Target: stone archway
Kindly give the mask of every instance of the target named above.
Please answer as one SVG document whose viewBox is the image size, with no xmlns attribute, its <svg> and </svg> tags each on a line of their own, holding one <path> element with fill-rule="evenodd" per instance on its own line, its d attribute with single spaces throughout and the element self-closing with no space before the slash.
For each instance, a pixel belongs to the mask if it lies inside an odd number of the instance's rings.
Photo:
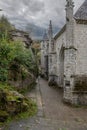
<svg viewBox="0 0 87 130">
<path fill-rule="evenodd" d="M 59 54 L 59 81 L 60 87 L 63 87 L 64 85 L 64 48 L 62 46 Z"/>
</svg>

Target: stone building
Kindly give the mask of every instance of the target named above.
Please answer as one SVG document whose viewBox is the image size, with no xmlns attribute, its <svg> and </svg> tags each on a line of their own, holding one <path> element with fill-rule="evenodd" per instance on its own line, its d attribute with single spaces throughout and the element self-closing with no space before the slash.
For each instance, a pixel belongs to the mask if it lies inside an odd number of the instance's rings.
<svg viewBox="0 0 87 130">
<path fill-rule="evenodd" d="M 87 105 L 87 0 L 84 1 L 84 2 L 74 15 L 73 13 L 74 9 L 74 4 L 73 0 L 66 0 L 66 23 L 60 31 L 53 37 L 52 24 L 51 20 L 50 23 L 48 32 L 48 34 L 45 34 L 45 36 L 41 44 L 41 66 L 42 72 L 46 78 L 47 76 L 48 78 L 49 83 L 50 82 L 55 81 L 58 85 L 58 86 L 63 88 L 64 92 L 64 93 L 63 97 L 64 101 L 74 104 L 83 104 Z"/>
</svg>

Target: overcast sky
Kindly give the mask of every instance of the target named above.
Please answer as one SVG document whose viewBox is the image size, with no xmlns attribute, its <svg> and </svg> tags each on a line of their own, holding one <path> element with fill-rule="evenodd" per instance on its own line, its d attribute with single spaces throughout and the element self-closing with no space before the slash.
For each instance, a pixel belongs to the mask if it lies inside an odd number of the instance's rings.
<svg viewBox="0 0 87 130">
<path fill-rule="evenodd" d="M 22 27 L 26 25 L 28 23 L 32 23 L 39 26 L 43 27 L 47 27 L 48 25 L 48 23 L 50 19 L 52 20 L 54 25 L 60 27 L 64 24 L 65 16 L 65 8 L 66 0 L 0 0 L 0 8 L 4 11 L 0 12 L 2 15 L 2 13 L 7 16 L 10 20 L 13 25 L 14 23 L 16 27 Z M 75 4 L 75 12 L 83 2 L 85 0 L 74 0 Z"/>
</svg>

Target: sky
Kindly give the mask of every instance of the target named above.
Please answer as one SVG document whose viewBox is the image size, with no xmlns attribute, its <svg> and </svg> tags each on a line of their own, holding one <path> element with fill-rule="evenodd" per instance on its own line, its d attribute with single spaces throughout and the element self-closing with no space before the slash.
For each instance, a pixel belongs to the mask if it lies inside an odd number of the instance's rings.
<svg viewBox="0 0 87 130">
<path fill-rule="evenodd" d="M 65 10 L 66 0 L 0 0 L 0 8 L 4 11 L 0 12 L 0 15 L 3 14 L 8 17 L 12 24 L 13 24 L 18 28 L 25 28 L 26 24 L 30 23 L 35 25 L 38 26 L 45 28 L 48 26 L 49 20 L 52 20 L 54 26 L 56 27 L 56 26 L 60 27 L 64 24 L 65 20 Z M 74 0 L 75 8 L 74 10 L 76 11 L 84 1 L 85 0 Z"/>
</svg>

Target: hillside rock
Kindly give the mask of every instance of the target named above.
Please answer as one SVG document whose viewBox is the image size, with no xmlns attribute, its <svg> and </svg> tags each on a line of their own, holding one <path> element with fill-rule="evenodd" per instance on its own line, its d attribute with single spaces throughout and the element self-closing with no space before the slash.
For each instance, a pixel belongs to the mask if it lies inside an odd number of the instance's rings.
<svg viewBox="0 0 87 130">
<path fill-rule="evenodd" d="M 8 118 L 8 116 L 12 116 L 17 114 L 28 110 L 29 108 L 27 102 L 28 100 L 21 94 L 16 91 L 14 91 L 10 90 L 10 91 L 7 89 L 1 89 L 0 87 L 0 123 L 2 120 L 2 122 Z"/>
</svg>

